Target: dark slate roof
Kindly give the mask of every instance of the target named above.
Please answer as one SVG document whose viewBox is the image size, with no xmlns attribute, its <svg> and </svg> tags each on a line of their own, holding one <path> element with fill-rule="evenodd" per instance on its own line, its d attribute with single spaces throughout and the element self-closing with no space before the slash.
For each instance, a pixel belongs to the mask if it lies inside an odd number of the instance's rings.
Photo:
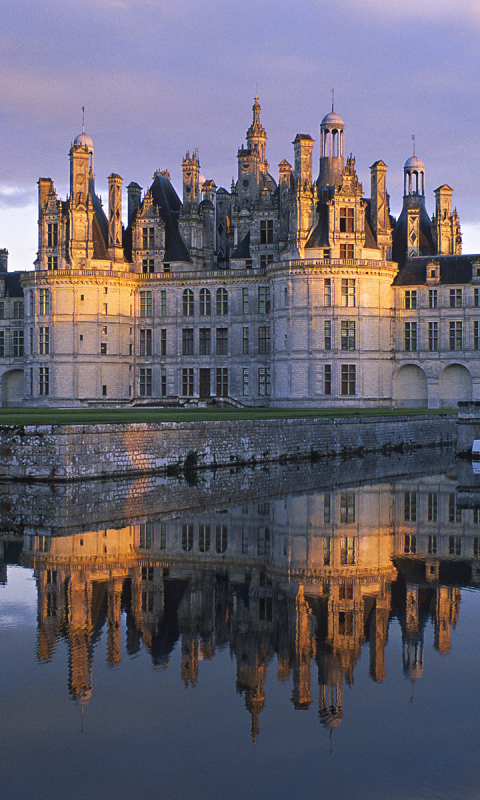
<svg viewBox="0 0 480 800">
<path fill-rule="evenodd" d="M 397 286 L 422 285 L 426 284 L 426 267 L 428 263 L 434 262 L 440 265 L 440 284 L 458 284 L 471 282 L 472 276 L 472 264 L 475 260 L 480 262 L 480 255 L 472 254 L 468 255 L 448 256 L 440 255 L 410 259 L 399 271 L 393 283 Z"/>
<path fill-rule="evenodd" d="M 96 194 L 92 190 L 91 195 L 94 212 L 93 229 L 94 259 L 108 259 L 108 221 L 101 204 Z"/>
<path fill-rule="evenodd" d="M 371 205 L 370 201 L 367 201 L 366 211 L 365 216 L 365 247 L 372 249 L 379 249 L 371 225 Z"/>
<path fill-rule="evenodd" d="M 191 259 L 188 253 L 187 249 L 178 229 L 178 222 L 180 209 L 182 204 L 172 185 L 170 180 L 165 176 L 157 174 L 150 189 L 155 204 L 165 225 L 165 249 L 164 262 L 184 262 L 191 263 Z"/>
<path fill-rule="evenodd" d="M 244 238 L 237 246 L 233 252 L 231 258 L 234 259 L 251 259 L 250 250 L 250 232 L 249 230 Z"/>
<path fill-rule="evenodd" d="M 392 242 L 392 260 L 396 262 L 401 266 L 405 264 L 407 257 L 407 208 L 404 204 L 402 211 L 393 231 Z M 420 252 L 420 256 L 426 256 L 435 254 L 435 247 L 432 236 L 432 224 L 425 207 L 422 203 L 420 206 L 420 241 L 419 246 Z"/>
<path fill-rule="evenodd" d="M 20 283 L 20 277 L 22 273 L 18 272 L 6 273 L 2 272 L 0 276 L 0 280 L 5 282 L 5 297 L 23 297 L 23 289 Z"/>
<path fill-rule="evenodd" d="M 311 249 L 329 246 L 328 233 L 328 208 L 323 205 L 320 210 L 320 215 L 318 223 L 316 227 L 311 234 L 305 246 L 306 249 Z"/>
</svg>

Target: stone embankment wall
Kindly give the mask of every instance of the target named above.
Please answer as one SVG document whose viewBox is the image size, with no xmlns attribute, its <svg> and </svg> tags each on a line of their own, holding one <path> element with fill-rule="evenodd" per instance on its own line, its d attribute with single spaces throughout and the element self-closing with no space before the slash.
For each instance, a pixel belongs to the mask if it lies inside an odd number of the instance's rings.
<svg viewBox="0 0 480 800">
<path fill-rule="evenodd" d="M 0 426 L 0 479 L 62 481 L 144 474 L 191 463 L 200 467 L 235 466 L 276 461 L 282 462 L 313 455 L 317 458 L 407 451 L 422 447 L 455 445 L 457 432 L 456 417 L 441 413 L 433 415 L 382 417 L 297 419 L 135 424 Z"/>
</svg>

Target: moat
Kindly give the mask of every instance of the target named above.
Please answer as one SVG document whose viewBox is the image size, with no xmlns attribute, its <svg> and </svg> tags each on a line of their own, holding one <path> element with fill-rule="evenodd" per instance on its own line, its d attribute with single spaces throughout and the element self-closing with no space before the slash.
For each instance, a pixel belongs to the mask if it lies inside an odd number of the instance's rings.
<svg viewBox="0 0 480 800">
<path fill-rule="evenodd" d="M 477 667 L 480 657 L 480 479 L 469 462 L 455 460 L 453 450 L 446 448 L 403 455 L 200 472 L 180 477 L 151 476 L 69 484 L 1 483 L 0 490 L 0 641 L 2 793 L 6 798 L 130 798 L 135 797 L 194 798 L 471 798 L 480 796 L 477 747 L 480 725 Z"/>
</svg>

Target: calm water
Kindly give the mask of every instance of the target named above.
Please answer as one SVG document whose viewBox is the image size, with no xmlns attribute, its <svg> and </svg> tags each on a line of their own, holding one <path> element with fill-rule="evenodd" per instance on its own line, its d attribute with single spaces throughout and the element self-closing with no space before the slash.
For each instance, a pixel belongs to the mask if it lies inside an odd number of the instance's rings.
<svg viewBox="0 0 480 800">
<path fill-rule="evenodd" d="M 480 798 L 479 737 L 480 487 L 470 465 L 453 463 L 450 453 L 421 456 L 201 475 L 198 483 L 159 478 L 69 486 L 1 485 L 0 527 L 4 557 L 0 575 L 0 751 L 2 798 L 370 798 Z"/>
</svg>

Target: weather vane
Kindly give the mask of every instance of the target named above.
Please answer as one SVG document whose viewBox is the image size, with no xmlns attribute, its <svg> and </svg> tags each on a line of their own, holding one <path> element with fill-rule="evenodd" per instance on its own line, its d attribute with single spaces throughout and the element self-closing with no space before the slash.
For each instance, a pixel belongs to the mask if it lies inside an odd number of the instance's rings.
<svg viewBox="0 0 480 800">
<path fill-rule="evenodd" d="M 83 106 L 81 107 L 82 113 L 82 129 L 84 133 L 85 124 L 84 126 L 85 110 L 85 106 Z"/>
<path fill-rule="evenodd" d="M 334 110 L 334 88 L 331 89 L 332 99 L 332 113 Z"/>
<path fill-rule="evenodd" d="M 411 135 L 411 139 L 413 143 L 413 155 L 415 156 L 415 134 Z"/>
</svg>

